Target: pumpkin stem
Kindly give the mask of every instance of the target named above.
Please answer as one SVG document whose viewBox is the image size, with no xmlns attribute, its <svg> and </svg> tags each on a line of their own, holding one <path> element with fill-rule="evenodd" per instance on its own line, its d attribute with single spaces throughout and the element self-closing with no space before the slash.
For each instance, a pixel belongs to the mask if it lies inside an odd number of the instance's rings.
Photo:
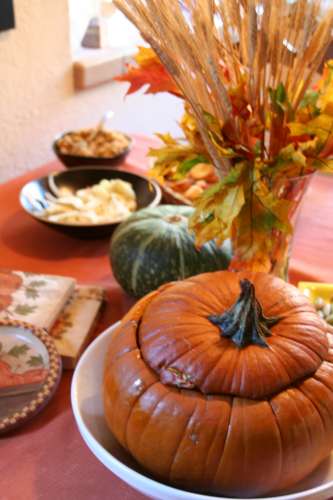
<svg viewBox="0 0 333 500">
<path fill-rule="evenodd" d="M 279 317 L 266 318 L 263 313 L 262 308 L 255 296 L 255 289 L 253 284 L 249 280 L 245 279 L 240 281 L 241 292 L 239 297 L 233 306 L 223 314 L 219 315 L 210 315 L 208 318 L 212 323 L 218 326 L 221 331 L 221 336 L 229 338 L 237 346 L 241 348 L 252 344 L 256 344 L 261 346 L 268 347 L 266 337 L 271 335 L 270 327 L 276 324 L 281 318 Z"/>
</svg>

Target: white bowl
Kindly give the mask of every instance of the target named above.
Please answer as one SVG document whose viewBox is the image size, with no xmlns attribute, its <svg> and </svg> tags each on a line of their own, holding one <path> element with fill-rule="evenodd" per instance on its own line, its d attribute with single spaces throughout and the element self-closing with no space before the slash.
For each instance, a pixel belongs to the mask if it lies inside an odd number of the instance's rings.
<svg viewBox="0 0 333 500">
<path fill-rule="evenodd" d="M 141 471 L 140 467 L 116 441 L 108 429 L 104 418 L 102 394 L 102 380 L 105 354 L 116 325 L 113 325 L 98 337 L 87 349 L 81 358 L 74 373 L 71 390 L 71 398 L 73 411 L 81 436 L 94 455 L 109 469 L 116 475 L 132 487 L 149 497 L 159 500 L 233 500 L 228 497 L 219 497 L 193 493 L 171 487 L 150 478 Z M 291 490 L 282 492 L 277 496 L 264 498 L 270 500 L 294 500 L 299 499 L 326 500 L 333 496 L 333 452 L 313 473 Z"/>
</svg>

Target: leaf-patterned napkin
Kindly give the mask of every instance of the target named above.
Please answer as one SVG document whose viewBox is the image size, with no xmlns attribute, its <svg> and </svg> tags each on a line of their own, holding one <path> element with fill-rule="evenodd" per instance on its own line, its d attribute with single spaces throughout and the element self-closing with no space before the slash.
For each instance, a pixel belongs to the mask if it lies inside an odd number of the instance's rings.
<svg viewBox="0 0 333 500">
<path fill-rule="evenodd" d="M 63 367 L 66 369 L 73 369 L 80 356 L 90 339 L 104 300 L 104 289 L 94 286 L 83 286 L 77 286 L 73 294 L 68 301 L 50 333 L 54 339 L 58 352 L 62 355 Z"/>
<path fill-rule="evenodd" d="M 0 319 L 12 319 L 24 321 L 49 330 L 51 329 L 67 301 L 74 291 L 76 282 L 73 278 L 53 275 L 48 275 L 19 271 L 0 269 Z"/>
<path fill-rule="evenodd" d="M 12 319 L 25 321 L 34 325 L 45 328 L 54 339 L 58 351 L 62 358 L 64 368 L 73 369 L 80 355 L 90 339 L 95 323 L 104 300 L 104 289 L 94 286 L 76 286 L 76 282 L 73 278 L 51 275 L 47 275 L 18 271 L 0 269 L 0 319 Z"/>
</svg>

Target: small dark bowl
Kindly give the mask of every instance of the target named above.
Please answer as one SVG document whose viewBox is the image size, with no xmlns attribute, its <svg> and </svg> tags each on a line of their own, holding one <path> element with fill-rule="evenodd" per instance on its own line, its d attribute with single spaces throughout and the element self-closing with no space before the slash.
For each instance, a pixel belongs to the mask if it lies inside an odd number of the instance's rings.
<svg viewBox="0 0 333 500">
<path fill-rule="evenodd" d="M 150 180 L 143 176 L 126 171 L 100 167 L 82 167 L 63 171 L 28 182 L 22 189 L 19 197 L 21 205 L 26 212 L 36 220 L 68 235 L 84 239 L 94 239 L 106 237 L 110 237 L 114 229 L 122 220 L 110 223 L 90 224 L 79 224 L 49 221 L 41 215 L 42 210 L 47 206 L 48 202 L 46 197 L 46 193 L 56 194 L 52 190 L 54 185 L 58 188 L 66 188 L 74 193 L 78 190 L 98 183 L 101 179 L 120 179 L 131 183 L 136 194 L 138 210 L 143 208 L 156 206 L 160 203 L 162 195 L 160 188 L 155 182 Z"/>
<path fill-rule="evenodd" d="M 186 198 L 181 194 L 173 190 L 165 184 L 159 184 L 160 189 L 161 188 L 163 200 L 163 203 L 171 204 L 176 205 L 184 205 L 193 206 L 193 204 Z"/>
<path fill-rule="evenodd" d="M 83 156 L 64 153 L 61 152 L 58 146 L 58 141 L 72 131 L 68 131 L 56 137 L 53 143 L 53 150 L 57 157 L 67 168 L 87 166 L 110 166 L 115 167 L 122 164 L 127 156 L 131 150 L 133 142 L 133 139 L 124 133 L 123 135 L 130 141 L 128 147 L 121 153 L 117 155 L 110 157 L 105 157 Z"/>
</svg>

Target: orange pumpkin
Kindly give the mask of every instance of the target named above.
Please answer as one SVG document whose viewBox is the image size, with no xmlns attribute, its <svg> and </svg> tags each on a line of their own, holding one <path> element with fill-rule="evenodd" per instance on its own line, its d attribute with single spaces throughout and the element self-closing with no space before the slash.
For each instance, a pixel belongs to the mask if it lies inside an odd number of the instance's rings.
<svg viewBox="0 0 333 500">
<path fill-rule="evenodd" d="M 333 446 L 333 352 L 330 348 L 327 327 L 304 296 L 293 286 L 267 274 L 243 272 L 237 273 L 224 271 L 204 274 L 179 282 L 166 285 L 141 299 L 123 319 L 113 337 L 107 356 L 104 381 L 104 395 L 105 413 L 109 428 L 118 440 L 141 465 L 158 479 L 181 488 L 218 494 L 246 497 L 262 495 L 293 485 L 312 471 L 330 452 Z"/>
</svg>

